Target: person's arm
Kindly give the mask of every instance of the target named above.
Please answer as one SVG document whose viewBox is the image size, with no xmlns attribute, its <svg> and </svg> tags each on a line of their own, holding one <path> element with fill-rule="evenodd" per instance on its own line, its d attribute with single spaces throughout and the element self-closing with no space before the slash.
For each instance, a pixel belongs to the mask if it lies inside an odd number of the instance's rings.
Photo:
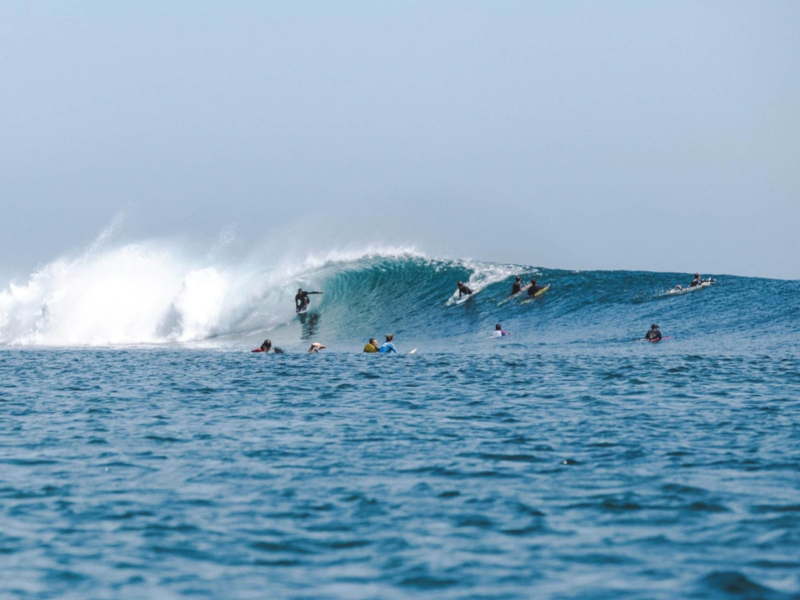
<svg viewBox="0 0 800 600">
<path fill-rule="evenodd" d="M 397 349 L 396 348 L 393 343 L 391 344 L 390 345 L 390 353 L 398 353 Z"/>
</svg>

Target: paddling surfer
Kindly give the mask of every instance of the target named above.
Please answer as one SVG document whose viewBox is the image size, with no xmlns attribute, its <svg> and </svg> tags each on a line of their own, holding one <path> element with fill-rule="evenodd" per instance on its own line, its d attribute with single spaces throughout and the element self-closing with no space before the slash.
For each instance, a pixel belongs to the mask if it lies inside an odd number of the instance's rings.
<svg viewBox="0 0 800 600">
<path fill-rule="evenodd" d="M 645 334 L 645 339 L 649 341 L 658 341 L 662 339 L 662 335 L 657 324 L 653 324 L 650 330 Z"/>
</svg>

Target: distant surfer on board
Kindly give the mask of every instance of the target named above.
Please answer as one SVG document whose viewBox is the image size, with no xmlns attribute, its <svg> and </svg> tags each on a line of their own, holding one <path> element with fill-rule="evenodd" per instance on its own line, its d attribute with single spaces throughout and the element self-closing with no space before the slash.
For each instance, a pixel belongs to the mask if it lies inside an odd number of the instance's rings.
<svg viewBox="0 0 800 600">
<path fill-rule="evenodd" d="M 386 334 L 386 340 L 384 344 L 380 346 L 379 351 L 381 353 L 398 353 L 393 343 L 393 334 Z"/>
<path fill-rule="evenodd" d="M 529 297 L 533 297 L 540 291 L 544 289 L 542 286 L 537 285 L 537 280 L 534 278 L 532 278 L 527 293 Z"/>
<path fill-rule="evenodd" d="M 496 337 L 504 337 L 512 334 L 510 333 L 512 332 L 504 331 L 502 328 L 501 324 L 497 324 L 494 333 L 493 331 L 493 336 Z"/>
<path fill-rule="evenodd" d="M 656 341 L 660 341 L 662 339 L 662 335 L 657 324 L 653 324 L 650 330 L 645 334 L 645 339 L 652 342 Z"/>
<path fill-rule="evenodd" d="M 321 350 L 326 349 L 326 348 L 327 347 L 320 343 L 316 342 L 313 342 L 307 353 L 309 354 L 312 353 L 317 353 Z"/>
<path fill-rule="evenodd" d="M 272 343 L 270 339 L 266 339 L 259 348 L 252 350 L 253 353 L 269 353 L 272 348 Z M 274 354 L 284 354 L 283 350 L 277 347 L 275 347 L 273 351 Z"/>
<path fill-rule="evenodd" d="M 377 339 L 371 337 L 369 341 L 364 347 L 363 352 L 368 353 L 377 353 L 379 352 Z"/>
<path fill-rule="evenodd" d="M 473 294 L 473 290 L 472 290 L 467 286 L 460 281 L 457 283 L 459 295 L 459 299 L 460 298 L 464 295 L 469 295 Z"/>
<path fill-rule="evenodd" d="M 518 294 L 522 291 L 522 287 L 521 278 L 520 276 L 516 276 L 515 281 L 512 286 L 511 296 Z"/>
<path fill-rule="evenodd" d="M 296 307 L 296 312 L 299 313 L 303 312 L 307 310 L 310 303 L 309 294 L 321 294 L 324 292 L 312 291 L 303 291 L 301 287 L 295 297 Z"/>
<path fill-rule="evenodd" d="M 690 284 L 690 287 L 696 287 L 702 284 L 704 282 L 703 281 L 700 274 L 696 273 L 694 276 L 694 278 Z"/>
</svg>

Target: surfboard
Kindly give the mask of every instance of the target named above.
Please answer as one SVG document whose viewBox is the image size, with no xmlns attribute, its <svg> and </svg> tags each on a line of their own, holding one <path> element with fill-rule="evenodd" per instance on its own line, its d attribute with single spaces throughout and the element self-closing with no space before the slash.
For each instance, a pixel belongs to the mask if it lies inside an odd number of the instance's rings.
<svg viewBox="0 0 800 600">
<path fill-rule="evenodd" d="M 521 291 L 515 294 L 512 294 L 507 297 L 499 302 L 497 306 L 501 306 L 503 305 L 512 299 L 517 297 L 527 291 L 531 284 L 527 284 L 521 288 Z"/>
<path fill-rule="evenodd" d="M 716 283 L 716 279 L 707 279 L 698 285 L 693 287 L 685 287 L 681 289 L 673 288 L 666 293 L 669 295 L 679 295 L 695 291 L 706 288 Z"/>
<path fill-rule="evenodd" d="M 663 340 L 673 339 L 673 336 L 663 336 L 662 338 L 654 339 L 647 339 L 641 340 L 652 343 L 657 343 Z"/>
<path fill-rule="evenodd" d="M 418 348 L 415 348 L 408 352 L 409 355 L 414 354 L 416 353 L 417 349 Z"/>
<path fill-rule="evenodd" d="M 535 293 L 533 297 L 529 297 L 526 299 L 521 301 L 520 304 L 526 304 L 543 295 L 551 286 L 551 284 L 548 284 L 541 289 Z"/>
</svg>

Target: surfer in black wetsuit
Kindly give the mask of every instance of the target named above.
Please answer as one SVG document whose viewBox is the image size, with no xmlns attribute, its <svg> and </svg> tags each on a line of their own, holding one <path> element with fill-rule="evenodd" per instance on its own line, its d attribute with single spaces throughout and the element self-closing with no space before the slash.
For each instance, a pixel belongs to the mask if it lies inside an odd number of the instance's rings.
<svg viewBox="0 0 800 600">
<path fill-rule="evenodd" d="M 296 312 L 299 313 L 305 311 L 308 307 L 310 303 L 309 294 L 321 294 L 324 292 L 312 291 L 303 291 L 301 287 L 295 297 L 296 307 Z"/>
<path fill-rule="evenodd" d="M 520 276 L 516 276 L 514 284 L 512 286 L 512 290 L 511 295 L 515 295 L 520 293 L 521 291 L 522 286 L 521 282 L 521 278 Z"/>
<path fill-rule="evenodd" d="M 530 287 L 528 289 L 527 293 L 529 297 L 533 297 L 537 293 L 543 289 L 545 289 L 541 286 L 538 286 L 535 278 L 533 278 L 530 283 Z"/>
<path fill-rule="evenodd" d="M 457 283 L 459 295 L 459 298 L 463 296 L 464 295 L 469 295 L 473 294 L 473 291 L 467 286 L 460 281 Z"/>
<path fill-rule="evenodd" d="M 662 339 L 662 335 L 657 324 L 653 324 L 650 329 L 646 334 L 645 339 L 649 341 L 660 340 Z"/>
<path fill-rule="evenodd" d="M 699 273 L 696 273 L 693 280 L 690 285 L 690 287 L 696 287 L 702 284 L 704 282 L 703 281 Z"/>
</svg>

